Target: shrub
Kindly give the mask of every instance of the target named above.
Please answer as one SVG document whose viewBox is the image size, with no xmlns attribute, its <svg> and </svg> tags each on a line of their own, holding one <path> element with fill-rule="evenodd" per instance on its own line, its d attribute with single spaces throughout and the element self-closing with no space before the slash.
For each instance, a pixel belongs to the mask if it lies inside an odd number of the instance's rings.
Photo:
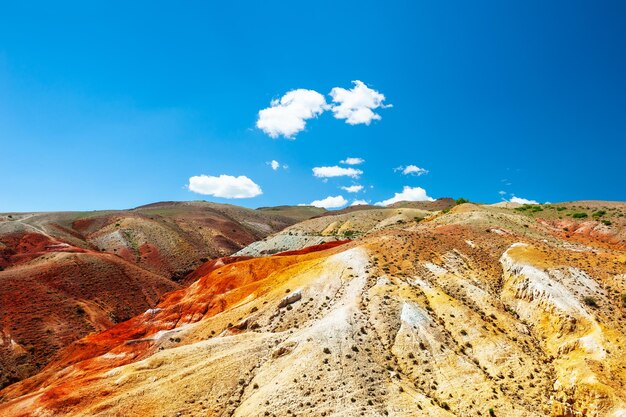
<svg viewBox="0 0 626 417">
<path fill-rule="evenodd" d="M 596 308 L 594 307 L 598 307 L 598 305 L 594 297 L 586 296 L 583 299 L 583 300 L 587 305 Z"/>
<path fill-rule="evenodd" d="M 572 218 L 578 219 L 582 218 L 586 218 L 588 217 L 587 213 L 581 212 L 577 212 L 572 214 Z"/>
<path fill-rule="evenodd" d="M 622 294 L 622 301 L 625 307 L 626 307 L 626 294 Z"/>
<path fill-rule="evenodd" d="M 563 211 L 567 209 L 564 207 L 557 207 L 556 210 L 559 211 Z"/>
<path fill-rule="evenodd" d="M 612 222 L 608 220 L 603 220 L 601 221 L 604 225 L 609 226 L 613 223 Z"/>
<path fill-rule="evenodd" d="M 606 211 L 602 210 L 601 210 L 594 212 L 592 215 L 593 217 L 598 218 L 604 216 L 606 213 Z"/>
<path fill-rule="evenodd" d="M 455 202 L 457 206 L 458 205 L 466 203 L 470 203 L 468 202 L 470 201 L 464 198 L 458 198 L 458 200 L 457 198 Z"/>
<path fill-rule="evenodd" d="M 515 208 L 516 211 L 525 212 L 525 211 L 536 212 L 543 211 L 543 209 L 540 205 L 534 204 L 524 204 L 523 206 Z"/>
</svg>

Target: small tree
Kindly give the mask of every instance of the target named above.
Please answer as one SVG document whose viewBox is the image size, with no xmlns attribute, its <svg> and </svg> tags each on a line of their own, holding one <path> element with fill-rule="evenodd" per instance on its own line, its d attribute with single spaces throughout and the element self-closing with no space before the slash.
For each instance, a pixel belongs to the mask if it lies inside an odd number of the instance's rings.
<svg viewBox="0 0 626 417">
<path fill-rule="evenodd" d="M 458 205 L 466 203 L 470 203 L 468 202 L 470 201 L 464 198 L 459 198 L 455 200 L 457 206 Z"/>
</svg>

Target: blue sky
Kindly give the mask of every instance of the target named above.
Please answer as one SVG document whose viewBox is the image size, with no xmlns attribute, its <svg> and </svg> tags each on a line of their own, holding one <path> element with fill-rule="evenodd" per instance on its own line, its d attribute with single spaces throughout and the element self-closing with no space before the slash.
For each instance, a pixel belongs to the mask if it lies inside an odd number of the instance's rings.
<svg viewBox="0 0 626 417">
<path fill-rule="evenodd" d="M 388 200 L 408 186 L 430 197 L 465 197 L 478 202 L 495 202 L 514 196 L 543 202 L 585 199 L 626 200 L 625 174 L 626 142 L 626 3 L 621 1 L 407 2 L 355 1 L 286 2 L 282 1 L 178 2 L 28 2 L 3 3 L 0 15 L 0 211 L 79 210 L 131 207 L 156 201 L 204 199 L 253 207 L 304 203 L 342 195 L 348 204 L 357 199 L 374 203 Z M 260 111 L 295 88 L 316 91 L 328 106 L 291 139 L 271 137 L 256 126 Z M 330 91 L 337 86 L 351 92 L 354 80 L 361 80 L 369 91 L 383 94 L 389 107 L 372 109 L 381 119 L 353 125 L 335 117 Z M 221 198 L 188 190 L 190 176 L 245 176 L 263 192 L 252 198 Z M 317 178 L 312 168 L 336 166 L 362 170 L 360 177 Z M 412 165 L 429 171 L 424 175 L 405 175 L 393 169 Z M 348 156 L 365 159 L 361 165 L 341 165 Z M 351 194 L 339 187 L 360 184 L 364 190 Z M 267 164 L 274 159 L 282 165 L 275 171 Z"/>
</svg>

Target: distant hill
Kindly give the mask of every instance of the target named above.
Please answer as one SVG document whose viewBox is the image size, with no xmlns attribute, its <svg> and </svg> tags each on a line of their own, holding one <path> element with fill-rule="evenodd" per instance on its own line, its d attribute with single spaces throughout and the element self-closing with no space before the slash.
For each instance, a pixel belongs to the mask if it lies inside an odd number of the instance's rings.
<svg viewBox="0 0 626 417">
<path fill-rule="evenodd" d="M 450 198 L 440 198 L 433 201 L 403 201 L 395 203 L 387 207 L 409 208 L 413 208 L 432 211 L 435 211 L 448 209 L 456 205 L 455 199 Z"/>
<path fill-rule="evenodd" d="M 255 210 L 265 213 L 269 213 L 277 215 L 291 219 L 297 221 L 302 221 L 314 217 L 321 215 L 328 212 L 326 209 L 312 206 L 278 206 L 274 207 L 262 207 Z"/>
</svg>

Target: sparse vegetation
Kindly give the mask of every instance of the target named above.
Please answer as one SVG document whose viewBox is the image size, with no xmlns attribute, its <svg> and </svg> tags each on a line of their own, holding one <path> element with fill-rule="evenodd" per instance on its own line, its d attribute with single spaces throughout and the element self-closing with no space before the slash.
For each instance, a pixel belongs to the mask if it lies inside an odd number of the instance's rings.
<svg viewBox="0 0 626 417">
<path fill-rule="evenodd" d="M 517 211 L 522 212 L 536 213 L 537 212 L 543 211 L 543 207 L 537 204 L 525 204 L 521 206 L 514 209 Z"/>
<path fill-rule="evenodd" d="M 588 216 L 588 214 L 583 212 L 576 212 L 571 215 L 572 218 L 577 219 L 587 218 Z"/>
<path fill-rule="evenodd" d="M 465 203 L 469 203 L 469 200 L 468 200 L 464 198 L 459 198 L 457 199 L 456 199 L 455 203 L 457 204 L 455 205 L 460 205 Z"/>
<path fill-rule="evenodd" d="M 598 218 L 603 216 L 607 213 L 606 212 L 605 210 L 600 210 L 595 212 L 591 215 L 595 218 Z"/>
<path fill-rule="evenodd" d="M 585 296 L 583 299 L 584 303 L 589 306 L 595 308 L 599 307 L 598 306 L 597 302 L 594 297 L 589 296 Z"/>
</svg>

